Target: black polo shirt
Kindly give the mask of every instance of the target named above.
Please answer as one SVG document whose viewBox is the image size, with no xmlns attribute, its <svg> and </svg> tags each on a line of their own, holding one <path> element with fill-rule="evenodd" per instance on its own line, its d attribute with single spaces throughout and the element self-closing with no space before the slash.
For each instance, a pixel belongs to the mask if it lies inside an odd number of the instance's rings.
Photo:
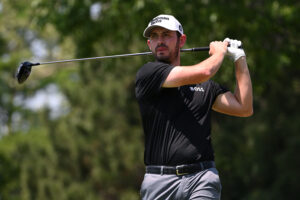
<svg viewBox="0 0 300 200">
<path fill-rule="evenodd" d="M 216 83 L 210 80 L 200 84 L 183 86 L 176 88 L 162 88 L 162 85 L 173 67 L 168 64 L 160 62 L 150 62 L 141 67 L 136 76 L 136 84 L 135 93 L 139 104 L 142 120 L 145 137 L 145 144 L 144 161 L 146 165 L 173 165 L 188 164 L 203 161 L 207 161 L 214 160 L 214 155 L 211 142 L 211 108 L 216 98 L 219 94 L 227 92 L 228 90 Z"/>
</svg>

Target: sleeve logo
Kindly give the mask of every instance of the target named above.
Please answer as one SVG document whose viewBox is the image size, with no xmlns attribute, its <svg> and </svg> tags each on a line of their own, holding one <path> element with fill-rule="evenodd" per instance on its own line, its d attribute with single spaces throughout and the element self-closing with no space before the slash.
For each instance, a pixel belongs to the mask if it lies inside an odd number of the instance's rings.
<svg viewBox="0 0 300 200">
<path fill-rule="evenodd" d="M 204 92 L 204 91 L 203 87 L 199 87 L 195 86 L 197 87 L 190 87 L 190 90 L 193 92 Z"/>
</svg>

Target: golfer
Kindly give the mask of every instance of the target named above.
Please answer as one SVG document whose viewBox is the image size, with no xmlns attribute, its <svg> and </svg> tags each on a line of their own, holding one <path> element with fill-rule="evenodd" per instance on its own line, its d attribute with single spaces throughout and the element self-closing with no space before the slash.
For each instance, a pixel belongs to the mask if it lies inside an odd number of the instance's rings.
<svg viewBox="0 0 300 200">
<path fill-rule="evenodd" d="M 141 196 L 143 200 L 157 200 L 220 199 L 221 193 L 221 184 L 214 160 L 214 154 L 211 141 L 211 110 L 230 115 L 244 117 L 251 116 L 253 112 L 252 103 L 252 86 L 244 50 L 239 48 L 242 42 L 226 38 L 224 41 L 215 41 L 210 43 L 209 57 L 201 62 L 191 66 L 182 66 L 180 62 L 180 50 L 186 42 L 186 36 L 179 21 L 171 15 L 159 15 L 151 20 L 144 32 L 144 37 L 148 38 L 147 43 L 155 58 L 155 62 L 150 62 L 141 67 L 136 76 L 136 86 L 135 90 L 140 109 L 145 137 L 145 145 L 144 160 L 146 167 L 146 172 L 141 187 Z M 233 93 L 210 79 L 216 74 L 222 63 L 225 55 L 229 55 L 233 60 L 235 67 L 236 88 Z"/>
</svg>

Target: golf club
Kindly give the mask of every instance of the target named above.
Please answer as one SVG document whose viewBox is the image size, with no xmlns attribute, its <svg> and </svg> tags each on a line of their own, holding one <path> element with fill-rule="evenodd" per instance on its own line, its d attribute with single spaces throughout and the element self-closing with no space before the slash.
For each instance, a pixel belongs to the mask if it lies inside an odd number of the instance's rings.
<svg viewBox="0 0 300 200">
<path fill-rule="evenodd" d="M 146 55 L 150 55 L 153 53 L 151 52 L 143 52 L 141 53 L 137 53 L 125 54 L 115 55 L 96 57 L 84 58 L 74 59 L 64 60 L 54 61 L 44 62 L 32 63 L 28 61 L 22 62 L 18 68 L 16 75 L 16 78 L 19 84 L 21 84 L 26 81 L 30 74 L 32 69 L 32 66 L 45 65 L 49 64 L 62 63 L 79 61 L 92 60 L 96 59 L 100 59 L 115 58 L 133 56 Z M 197 47 L 193 48 L 183 49 L 179 50 L 182 52 L 188 52 L 205 51 L 209 51 L 209 47 Z"/>
</svg>

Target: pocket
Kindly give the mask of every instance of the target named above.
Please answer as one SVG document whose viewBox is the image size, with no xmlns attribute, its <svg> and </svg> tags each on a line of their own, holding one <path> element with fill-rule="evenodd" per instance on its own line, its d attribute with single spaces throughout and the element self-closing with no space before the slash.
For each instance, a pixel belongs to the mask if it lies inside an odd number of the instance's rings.
<svg viewBox="0 0 300 200">
<path fill-rule="evenodd" d="M 142 182 L 140 190 L 140 194 L 142 198 L 147 196 L 147 192 L 150 193 L 148 192 L 152 190 L 152 185 L 155 185 L 155 180 L 156 180 L 153 174 L 147 174 L 147 172 L 144 176 L 144 178 Z"/>
<path fill-rule="evenodd" d="M 140 195 L 143 200 L 143 196 L 145 195 L 145 190 L 146 192 L 145 188 L 147 187 L 145 187 L 147 179 L 146 176 L 148 175 L 146 174 L 145 173 L 144 178 L 141 185 L 140 191 Z"/>
<path fill-rule="evenodd" d="M 206 174 L 208 183 L 219 192 L 221 192 L 222 188 L 221 180 L 220 179 L 219 174 L 216 168 L 212 168 L 208 170 Z"/>
</svg>

